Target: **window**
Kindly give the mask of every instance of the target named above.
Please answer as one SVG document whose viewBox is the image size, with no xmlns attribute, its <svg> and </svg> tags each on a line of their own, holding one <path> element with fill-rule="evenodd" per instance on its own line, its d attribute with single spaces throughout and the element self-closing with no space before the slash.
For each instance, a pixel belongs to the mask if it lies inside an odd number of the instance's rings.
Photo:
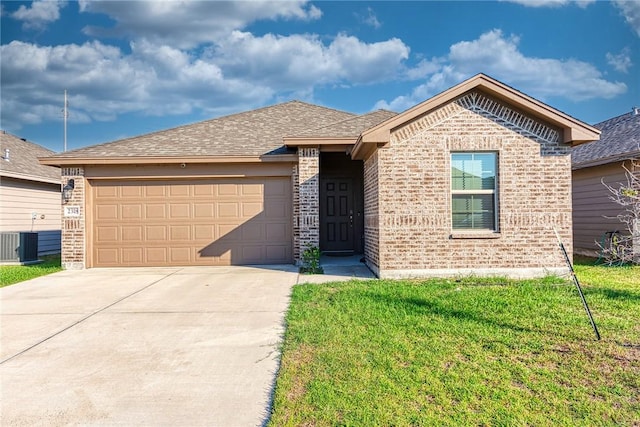
<svg viewBox="0 0 640 427">
<path fill-rule="evenodd" d="M 494 231 L 498 230 L 497 221 L 497 205 L 496 182 L 497 154 L 489 152 L 477 152 L 473 153 L 451 153 L 452 210 L 452 228 L 459 230 L 489 230 Z"/>
</svg>

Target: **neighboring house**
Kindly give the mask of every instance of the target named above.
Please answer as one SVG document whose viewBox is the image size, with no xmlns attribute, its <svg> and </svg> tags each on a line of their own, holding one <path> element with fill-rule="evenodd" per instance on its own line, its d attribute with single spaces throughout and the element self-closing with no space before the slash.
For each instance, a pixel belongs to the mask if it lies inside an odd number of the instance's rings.
<svg viewBox="0 0 640 427">
<path fill-rule="evenodd" d="M 61 253 L 61 198 L 60 169 L 56 167 L 41 165 L 37 157 L 53 156 L 54 152 L 43 147 L 10 134 L 0 130 L 0 152 L 3 156 L 0 160 L 0 232 L 38 232 L 38 255 Z"/>
<path fill-rule="evenodd" d="M 616 231 L 625 232 L 627 226 L 614 217 L 622 212 L 621 206 L 610 200 L 610 191 L 604 186 L 603 182 L 616 188 L 622 183 L 627 184 L 623 164 L 634 173 L 631 160 L 640 161 L 640 111 L 636 107 L 631 112 L 599 123 L 594 126 L 602 131 L 600 140 L 574 148 L 572 153 L 573 187 L 574 252 L 592 256 L 600 254 L 598 243 L 603 244 L 607 237 L 606 233 Z"/>
<path fill-rule="evenodd" d="M 42 163 L 62 167 L 63 185 L 73 180 L 74 189 L 63 219 L 63 264 L 68 268 L 131 266 L 263 264 L 299 262 L 302 250 L 315 245 L 326 253 L 363 253 L 368 266 L 381 277 L 404 277 L 468 273 L 533 276 L 566 269 L 551 227 L 555 225 L 570 250 L 572 233 L 570 152 L 572 145 L 598 139 L 598 130 L 484 75 L 478 75 L 402 113 L 382 111 L 359 115 L 295 101 L 127 139 L 85 148 L 41 159 Z"/>
</svg>

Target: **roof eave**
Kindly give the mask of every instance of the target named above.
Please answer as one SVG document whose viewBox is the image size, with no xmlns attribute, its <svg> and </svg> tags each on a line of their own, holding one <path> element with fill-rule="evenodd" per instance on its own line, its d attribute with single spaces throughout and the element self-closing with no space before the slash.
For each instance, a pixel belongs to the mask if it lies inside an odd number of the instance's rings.
<svg viewBox="0 0 640 427">
<path fill-rule="evenodd" d="M 87 165 L 87 164 L 100 165 L 150 164 L 213 163 L 254 163 L 277 162 L 293 162 L 297 161 L 297 154 L 269 154 L 257 156 L 138 156 L 116 157 L 43 157 L 38 159 L 40 164 L 52 166 Z"/>
<path fill-rule="evenodd" d="M 363 143 L 361 138 L 358 141 L 351 151 L 351 155 L 352 159 L 357 160 L 365 160 L 369 158 L 373 154 L 377 148 L 381 147 L 385 144 L 381 142 L 377 143 Z"/>
<path fill-rule="evenodd" d="M 56 179 L 31 175 L 22 174 L 11 172 L 5 171 L 1 171 L 0 176 L 9 178 L 18 179 L 36 182 L 55 184 L 60 184 L 60 179 Z"/>
<path fill-rule="evenodd" d="M 317 136 L 309 137 L 306 136 L 302 137 L 283 137 L 284 145 L 288 147 L 311 146 L 336 145 L 351 145 L 356 144 L 359 136 L 341 137 L 323 137 Z"/>
<path fill-rule="evenodd" d="M 572 170 L 577 170 L 591 167 L 600 166 L 612 163 L 621 162 L 629 160 L 640 160 L 640 150 L 615 155 L 604 158 L 600 158 L 579 163 L 572 164 Z"/>
</svg>

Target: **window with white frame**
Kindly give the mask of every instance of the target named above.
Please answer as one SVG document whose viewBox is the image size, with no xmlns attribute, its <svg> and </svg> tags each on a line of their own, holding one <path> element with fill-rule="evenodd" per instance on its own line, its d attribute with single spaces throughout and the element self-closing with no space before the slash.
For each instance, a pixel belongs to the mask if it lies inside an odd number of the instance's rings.
<svg viewBox="0 0 640 427">
<path fill-rule="evenodd" d="M 451 154 L 451 181 L 452 203 L 452 229 L 457 230 L 481 230 L 498 231 L 497 208 L 497 194 L 496 190 L 497 184 L 497 152 L 458 152 Z"/>
</svg>

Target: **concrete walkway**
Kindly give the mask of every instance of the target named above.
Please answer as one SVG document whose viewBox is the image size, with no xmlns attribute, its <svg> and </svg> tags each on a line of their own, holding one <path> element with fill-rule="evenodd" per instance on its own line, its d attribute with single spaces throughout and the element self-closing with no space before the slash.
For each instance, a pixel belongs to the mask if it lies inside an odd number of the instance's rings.
<svg viewBox="0 0 640 427">
<path fill-rule="evenodd" d="M 356 255 L 343 257 L 323 255 L 320 260 L 320 264 L 324 270 L 324 274 L 320 275 L 300 275 L 297 283 L 314 283 L 314 284 L 338 281 L 353 280 L 362 280 L 375 279 L 375 275 L 371 271 L 364 263 L 360 262 L 363 255 Z"/>
<path fill-rule="evenodd" d="M 93 425 L 260 426 L 267 420 L 279 357 L 279 352 L 291 290 L 296 283 L 315 283 L 374 277 L 357 258 L 322 259 L 326 275 L 299 275 L 293 265 L 256 267 L 121 268 L 61 272 L 0 289 L 0 413 L 2 425 Z"/>
</svg>

